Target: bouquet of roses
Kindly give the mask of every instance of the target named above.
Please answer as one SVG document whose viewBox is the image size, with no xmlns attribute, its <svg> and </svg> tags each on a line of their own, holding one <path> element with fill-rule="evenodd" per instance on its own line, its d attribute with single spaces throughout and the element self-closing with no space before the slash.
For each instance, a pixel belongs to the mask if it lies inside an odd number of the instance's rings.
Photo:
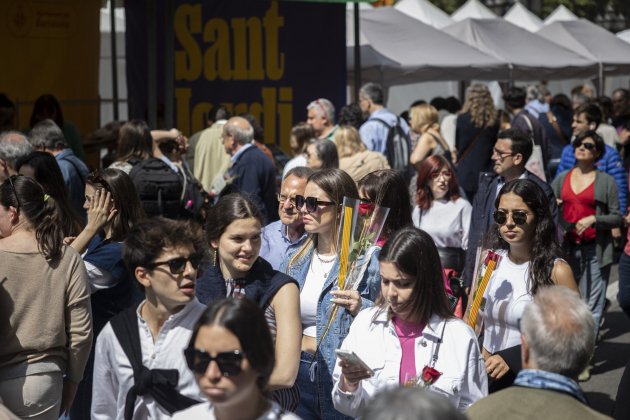
<svg viewBox="0 0 630 420">
<path fill-rule="evenodd" d="M 389 212 L 389 208 L 379 206 L 373 203 L 351 198 L 344 197 L 339 229 L 337 249 L 340 255 L 339 270 L 337 278 L 338 282 L 337 286 L 339 290 L 356 290 L 368 266 L 375 247 L 379 245 L 378 241 L 387 216 Z M 339 305 L 334 304 L 328 323 L 320 339 L 320 344 L 328 332 L 338 312 Z"/>
</svg>

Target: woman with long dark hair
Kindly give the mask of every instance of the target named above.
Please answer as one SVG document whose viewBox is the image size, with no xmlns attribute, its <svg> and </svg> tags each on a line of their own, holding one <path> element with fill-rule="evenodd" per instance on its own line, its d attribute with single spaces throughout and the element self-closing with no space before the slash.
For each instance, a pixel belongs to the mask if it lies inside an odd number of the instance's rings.
<svg viewBox="0 0 630 420">
<path fill-rule="evenodd" d="M 36 180 L 42 187 L 47 194 L 55 199 L 60 210 L 61 224 L 65 237 L 78 235 L 84 227 L 84 223 L 79 215 L 70 204 L 68 191 L 60 169 L 54 156 L 49 153 L 40 151 L 35 151 L 17 161 L 16 168 L 21 175 L 28 176 Z"/>
<path fill-rule="evenodd" d="M 335 408 L 355 418 L 371 398 L 380 390 L 396 384 L 403 386 L 424 387 L 447 397 L 455 407 L 462 411 L 487 394 L 487 379 L 483 362 L 474 332 L 463 322 L 452 315 L 442 282 L 442 269 L 435 244 L 427 233 L 413 227 L 407 227 L 395 233 L 384 246 L 379 256 L 381 281 L 381 293 L 374 307 L 362 311 L 353 322 L 348 335 L 341 346 L 342 350 L 354 352 L 372 372 L 348 360 L 341 359 L 333 374 L 335 385 L 333 396 Z"/>
<path fill-rule="evenodd" d="M 260 211 L 251 201 L 242 194 L 236 193 L 224 196 L 209 210 L 208 221 L 206 228 L 207 238 L 211 246 L 212 262 L 201 278 L 197 280 L 196 295 L 204 305 L 228 297 L 246 297 L 256 302 L 264 312 L 275 342 L 276 359 L 283 361 L 277 365 L 268 381 L 269 390 L 274 391 L 274 398 L 284 409 L 295 410 L 299 400 L 297 390 L 294 386 L 299 362 L 300 319 L 299 314 L 299 290 L 294 279 L 274 269 L 267 261 L 260 257 L 262 218 Z"/>
<path fill-rule="evenodd" d="M 499 255 L 500 259 L 484 291 L 479 290 L 475 293 L 483 293 L 485 304 L 479 313 L 483 322 L 484 335 L 482 352 L 485 360 L 487 373 L 491 379 L 490 393 L 511 385 L 520 367 L 520 334 L 518 322 L 525 307 L 542 287 L 557 285 L 565 286 L 577 291 L 577 287 L 569 264 L 562 257 L 563 253 L 557 242 L 557 231 L 549 209 L 548 202 L 542 189 L 531 180 L 517 179 L 504 184 L 495 202 L 494 220 L 496 224 L 492 227 L 490 248 Z"/>
<path fill-rule="evenodd" d="M 221 420 L 242 419 L 268 419 L 299 420 L 294 414 L 284 412 L 278 404 L 268 399 L 269 382 L 276 361 L 273 341 L 263 311 L 247 298 L 241 299 L 222 299 L 212 304 L 202 315 L 196 325 L 188 346 L 184 352 L 188 367 L 193 371 L 199 388 L 209 400 L 174 414 L 173 420 L 184 420 L 213 419 Z"/>
<path fill-rule="evenodd" d="M 2 342 L 0 349 L 0 399 L 7 408 L 19 417 L 55 420 L 68 411 L 72 403 L 89 355 L 92 338 L 92 328 L 89 290 L 84 266 L 77 252 L 63 244 L 64 233 L 59 218 L 59 209 L 54 198 L 47 195 L 39 184 L 32 178 L 12 175 L 0 184 L 0 317 L 0 335 Z"/>
<path fill-rule="evenodd" d="M 359 195 L 362 201 L 370 207 L 376 205 L 389 208 L 389 212 L 380 236 L 376 244 L 382 246 L 393 233 L 404 227 L 408 226 L 412 224 L 408 189 L 405 180 L 399 172 L 389 169 L 384 169 L 371 172 L 359 180 L 358 185 Z"/>
<path fill-rule="evenodd" d="M 378 295 L 378 255 L 380 247 L 369 249 L 369 261 L 356 290 L 337 290 L 340 260 L 337 245 L 337 236 L 341 217 L 340 207 L 345 197 L 358 199 L 358 193 L 355 183 L 348 174 L 338 169 L 323 169 L 312 174 L 308 179 L 303 196 L 296 196 L 296 206 L 302 214 L 305 230 L 309 235 L 302 244 L 290 248 L 281 269 L 298 281 L 300 288 L 300 306 L 302 326 L 302 352 L 297 381 L 301 398 L 297 414 L 305 420 L 322 418 L 337 419 L 346 417 L 333 409 L 331 400 L 332 382 L 331 376 L 335 363 L 335 351 L 346 336 L 351 322 L 362 307 L 371 305 Z M 339 309 L 331 325 L 329 321 L 335 303 Z M 327 335 L 322 334 L 330 324 Z"/>
<path fill-rule="evenodd" d="M 116 158 L 115 162 L 110 165 L 110 168 L 119 169 L 129 174 L 134 165 L 153 156 L 153 142 L 150 129 L 147 123 L 141 120 L 131 120 L 122 125 L 119 131 L 117 145 Z"/>
<path fill-rule="evenodd" d="M 465 262 L 465 251 L 468 245 L 468 234 L 472 209 L 471 204 L 460 196 L 458 181 L 453 166 L 442 156 L 435 155 L 427 158 L 419 164 L 418 171 L 416 201 L 412 216 L 414 225 L 430 234 L 438 248 L 442 264 L 445 269 L 450 269 L 459 274 L 462 270 Z"/>
<path fill-rule="evenodd" d="M 94 333 L 96 337 L 111 318 L 141 299 L 133 294 L 135 281 L 123 261 L 123 242 L 133 226 L 145 217 L 144 213 L 133 183 L 127 174 L 121 170 L 108 168 L 92 172 L 86 180 L 84 208 L 87 212 L 87 224 L 81 233 L 75 238 L 67 238 L 66 242 L 77 251 L 81 253 L 87 271 L 91 292 Z M 83 381 L 79 387 L 76 402 L 71 411 L 71 416 L 78 418 L 88 418 L 90 414 L 94 357 L 92 349 Z"/>
<path fill-rule="evenodd" d="M 313 139 L 306 148 L 305 153 L 307 161 L 307 166 L 314 170 L 337 168 L 339 167 L 339 159 L 336 145 L 332 141 L 325 139 Z"/>
</svg>

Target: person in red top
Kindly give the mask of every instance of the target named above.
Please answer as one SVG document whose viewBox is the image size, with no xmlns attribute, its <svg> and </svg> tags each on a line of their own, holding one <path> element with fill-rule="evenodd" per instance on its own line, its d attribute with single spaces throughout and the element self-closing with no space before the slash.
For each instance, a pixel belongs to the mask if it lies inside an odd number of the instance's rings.
<svg viewBox="0 0 630 420">
<path fill-rule="evenodd" d="M 565 242 L 569 250 L 569 259 L 583 299 L 589 304 L 595 319 L 596 333 L 598 332 L 604 309 L 608 279 L 612 263 L 613 246 L 611 229 L 621 225 L 616 185 L 612 177 L 596 169 L 595 163 L 602 157 L 605 151 L 605 143 L 597 133 L 589 130 L 582 133 L 575 138 L 573 145 L 576 162 L 576 167 L 562 173 L 553 181 L 552 186 L 562 212 L 562 222 L 565 228 Z M 586 371 L 580 379 L 589 377 Z"/>
</svg>

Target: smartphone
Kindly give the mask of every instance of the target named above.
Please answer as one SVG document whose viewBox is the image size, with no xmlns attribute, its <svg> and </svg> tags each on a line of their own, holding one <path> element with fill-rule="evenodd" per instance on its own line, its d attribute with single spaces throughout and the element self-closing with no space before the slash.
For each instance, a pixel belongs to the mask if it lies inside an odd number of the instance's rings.
<svg viewBox="0 0 630 420">
<path fill-rule="evenodd" d="M 357 365 L 366 370 L 372 376 L 374 375 L 374 371 L 361 359 L 353 352 L 351 351 L 340 349 L 336 349 L 335 352 L 336 356 L 346 362 L 352 364 Z"/>
</svg>

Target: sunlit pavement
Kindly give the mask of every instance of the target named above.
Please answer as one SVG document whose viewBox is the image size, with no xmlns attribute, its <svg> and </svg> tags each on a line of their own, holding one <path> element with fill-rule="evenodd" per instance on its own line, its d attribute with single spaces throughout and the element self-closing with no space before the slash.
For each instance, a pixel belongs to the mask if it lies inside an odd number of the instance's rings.
<svg viewBox="0 0 630 420">
<path fill-rule="evenodd" d="M 610 415 L 614 407 L 614 402 L 616 397 L 618 385 L 624 369 L 630 357 L 630 320 L 619 307 L 616 298 L 618 287 L 618 269 L 616 264 L 612 266 L 607 296 L 612 304 L 605 315 L 605 321 L 602 328 L 603 338 L 596 349 L 591 379 L 580 383 L 581 387 L 585 391 L 591 406 L 595 409 L 605 414 Z"/>
</svg>

